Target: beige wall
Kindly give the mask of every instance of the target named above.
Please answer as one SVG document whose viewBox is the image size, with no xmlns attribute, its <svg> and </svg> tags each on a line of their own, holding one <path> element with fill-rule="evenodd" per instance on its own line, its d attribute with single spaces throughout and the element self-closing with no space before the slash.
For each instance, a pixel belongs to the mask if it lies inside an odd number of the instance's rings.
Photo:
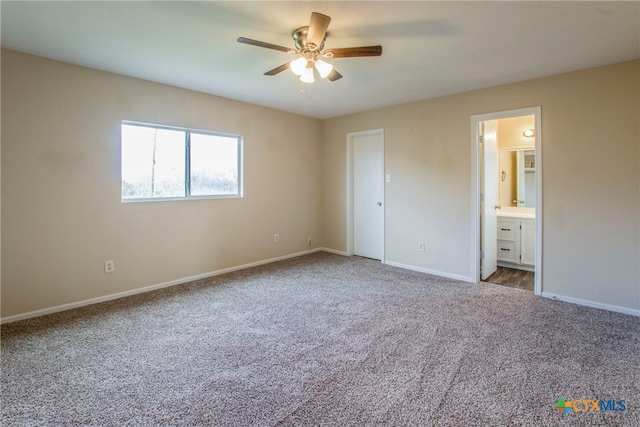
<svg viewBox="0 0 640 427">
<path fill-rule="evenodd" d="M 308 236 L 321 246 L 321 121 L 230 100 L 2 50 L 2 318 L 158 284 L 307 250 Z M 120 200 L 119 149 L 119 126 L 122 119 L 239 134 L 244 136 L 244 199 L 203 200 L 123 204 Z M 109 275 L 103 273 L 103 261 L 113 259 L 117 270 Z M 273 234 L 280 233 L 280 243 L 274 245 Z"/>
<path fill-rule="evenodd" d="M 385 129 L 385 171 L 393 177 L 386 187 L 385 260 L 421 269 L 472 278 L 471 217 L 471 169 L 470 116 L 541 105 L 542 115 L 543 202 L 542 283 L 544 293 L 597 304 L 619 307 L 626 311 L 640 310 L 640 185 L 640 121 L 640 60 L 413 103 L 331 119 L 324 122 L 324 246 L 340 251 L 346 251 L 345 202 L 345 133 L 377 128 Z M 417 252 L 418 240 L 426 241 L 427 251 Z"/>
<path fill-rule="evenodd" d="M 537 105 L 542 106 L 543 194 L 543 292 L 637 311 L 640 307 L 640 60 L 320 121 L 230 100 L 2 50 L 2 318 L 99 297 L 304 251 L 309 236 L 319 245 L 335 251 L 346 251 L 346 133 L 384 127 L 386 171 L 393 178 L 386 186 L 386 260 L 462 278 L 471 276 L 471 161 L 470 116 Z M 121 204 L 120 200 L 119 125 L 123 119 L 242 134 L 245 145 L 244 199 Z M 104 275 L 103 260 L 115 259 L 116 273 Z M 416 251 L 418 240 L 426 241 L 426 252 Z M 280 233 L 281 243 L 273 244 L 273 233 Z"/>
</svg>

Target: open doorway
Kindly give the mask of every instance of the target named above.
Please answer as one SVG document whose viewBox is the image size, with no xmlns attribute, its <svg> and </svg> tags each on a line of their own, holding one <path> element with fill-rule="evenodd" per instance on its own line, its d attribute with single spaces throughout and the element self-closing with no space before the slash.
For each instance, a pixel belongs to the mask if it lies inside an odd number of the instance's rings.
<svg viewBox="0 0 640 427">
<path fill-rule="evenodd" d="M 473 187 L 474 224 L 472 232 L 474 239 L 474 276 L 478 282 L 484 281 L 532 291 L 537 295 L 541 294 L 542 287 L 541 274 L 541 232 L 542 228 L 541 183 L 541 130 L 540 107 L 529 108 L 472 116 L 472 160 L 474 168 L 472 183 Z"/>
</svg>

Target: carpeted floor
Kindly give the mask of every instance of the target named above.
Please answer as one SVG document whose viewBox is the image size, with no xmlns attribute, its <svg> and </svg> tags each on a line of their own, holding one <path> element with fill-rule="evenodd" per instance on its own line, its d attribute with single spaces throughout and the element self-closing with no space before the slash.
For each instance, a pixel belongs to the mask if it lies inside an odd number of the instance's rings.
<svg viewBox="0 0 640 427">
<path fill-rule="evenodd" d="M 2 326 L 2 425 L 173 426 L 287 426 L 294 425 L 347 426 L 374 425 L 463 426 L 640 425 L 640 318 L 539 298 L 526 291 L 489 284 L 469 284 L 387 266 L 371 260 L 319 253 L 101 304 Z M 568 411 L 567 416 L 554 408 L 559 397 L 569 401 L 579 399 L 625 400 L 626 411 Z"/>
</svg>

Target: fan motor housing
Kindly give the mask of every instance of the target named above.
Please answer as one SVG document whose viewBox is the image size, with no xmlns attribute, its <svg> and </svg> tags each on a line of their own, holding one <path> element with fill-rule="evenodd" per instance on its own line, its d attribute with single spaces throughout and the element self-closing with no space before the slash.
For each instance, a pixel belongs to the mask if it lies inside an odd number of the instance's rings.
<svg viewBox="0 0 640 427">
<path fill-rule="evenodd" d="M 309 28 L 308 26 L 304 26 L 296 29 L 292 32 L 292 36 L 294 40 L 295 45 L 298 50 L 302 52 L 309 52 L 307 51 L 316 52 L 320 52 L 324 47 L 324 43 L 326 39 L 326 33 L 320 46 L 309 45 L 307 42 L 307 36 Z"/>
</svg>

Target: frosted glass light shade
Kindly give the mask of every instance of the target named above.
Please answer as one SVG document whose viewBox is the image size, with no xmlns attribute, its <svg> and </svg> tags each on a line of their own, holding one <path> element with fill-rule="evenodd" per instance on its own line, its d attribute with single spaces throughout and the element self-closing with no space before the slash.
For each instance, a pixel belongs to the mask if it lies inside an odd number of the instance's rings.
<svg viewBox="0 0 640 427">
<path fill-rule="evenodd" d="M 300 75 L 300 80 L 303 82 L 308 83 L 312 83 L 314 82 L 313 69 L 312 67 L 306 67 L 303 71 L 301 77 Z"/>
<path fill-rule="evenodd" d="M 301 76 L 305 69 L 307 65 L 307 59 L 303 57 L 299 57 L 299 58 L 291 61 L 290 64 L 290 68 L 293 73 L 299 76 Z"/>
<path fill-rule="evenodd" d="M 315 66 L 321 78 L 325 78 L 330 74 L 333 69 L 332 65 L 320 59 L 315 62 Z"/>
</svg>

